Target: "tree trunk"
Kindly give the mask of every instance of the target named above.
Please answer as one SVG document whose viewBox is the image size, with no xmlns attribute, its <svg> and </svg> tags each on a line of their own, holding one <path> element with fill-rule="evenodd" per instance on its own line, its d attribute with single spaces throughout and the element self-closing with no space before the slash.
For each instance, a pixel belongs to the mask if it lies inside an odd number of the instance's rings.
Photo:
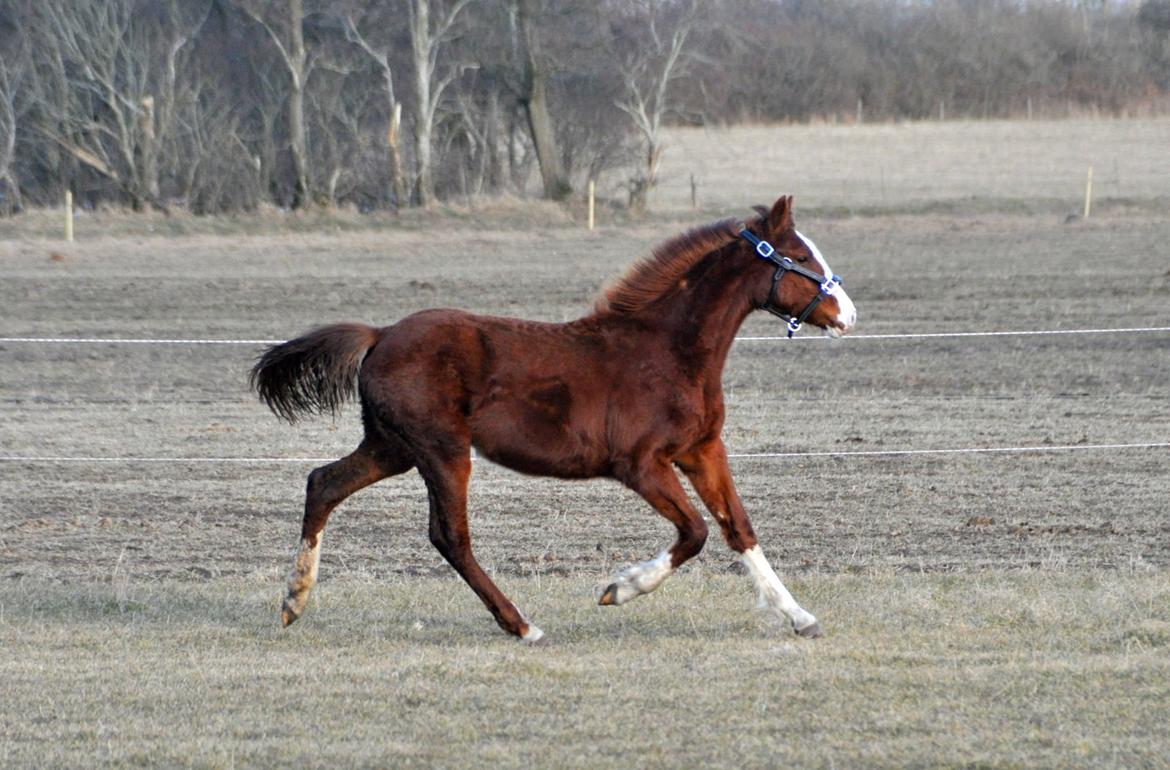
<svg viewBox="0 0 1170 770">
<path fill-rule="evenodd" d="M 3 145 L 0 149 L 0 214 L 9 213 L 17 213 L 23 210 L 23 203 L 19 186 L 11 169 L 11 164 L 15 157 L 15 144 L 17 129 L 17 121 L 12 92 L 9 86 L 6 72 L 0 69 L 0 76 L 4 89 L 0 93 L 0 109 L 5 117 L 2 123 L 6 128 L 3 138 Z M 1 69 L 4 63 L 0 63 Z"/>
<path fill-rule="evenodd" d="M 19 187 L 10 170 L 5 170 L 0 177 L 0 215 L 8 215 L 20 213 L 24 210 L 23 202 Z"/>
<path fill-rule="evenodd" d="M 418 205 L 425 208 L 433 205 L 435 198 L 435 192 L 431 166 L 431 127 L 429 121 L 420 121 L 416 128 L 416 152 L 417 174 L 415 199 Z"/>
<path fill-rule="evenodd" d="M 389 53 L 387 49 L 375 49 L 359 30 L 352 17 L 345 17 L 345 33 L 348 40 L 358 45 L 380 67 L 383 77 L 388 117 L 385 137 L 388 153 L 390 178 L 386 196 L 396 210 L 409 205 L 408 193 L 400 145 L 402 107 L 395 94 L 392 68 L 389 61 Z"/>
<path fill-rule="evenodd" d="M 408 205 L 409 195 L 406 183 L 401 154 L 400 141 L 401 109 L 401 103 L 393 103 L 387 133 L 387 144 L 389 152 L 390 168 L 390 191 L 396 210 Z"/>
<path fill-rule="evenodd" d="M 414 11 L 411 33 L 418 115 L 415 128 L 417 177 L 416 184 L 416 202 L 424 208 L 433 204 L 435 195 L 431 166 L 431 141 L 433 106 L 431 102 L 431 67 L 429 62 L 433 43 L 430 38 L 429 0 L 412 0 Z"/>
<path fill-rule="evenodd" d="M 657 175 L 662 153 L 662 147 L 652 138 L 648 143 L 646 158 L 646 164 L 641 174 L 631 182 L 629 200 L 629 208 L 634 213 L 640 214 L 646 211 L 648 204 L 648 196 L 650 192 L 657 184 Z"/>
<path fill-rule="evenodd" d="M 157 139 L 155 127 L 155 118 L 154 97 L 147 96 L 141 100 L 141 111 L 139 115 L 141 138 L 141 177 L 140 184 L 147 198 L 153 202 L 160 198 L 160 190 L 158 168 L 158 156 Z"/>
<path fill-rule="evenodd" d="M 540 166 L 544 197 L 553 200 L 562 200 L 568 197 L 572 190 L 563 167 L 560 154 L 548 109 L 545 83 L 547 72 L 540 56 L 538 33 L 534 17 L 534 0 L 517 0 L 519 13 L 518 17 L 525 49 L 525 93 L 522 99 Z"/>
<path fill-rule="evenodd" d="M 293 210 L 310 206 L 309 193 L 310 189 L 308 156 L 304 112 L 304 93 L 306 69 L 306 56 L 303 31 L 303 0 L 288 0 L 290 33 L 290 64 L 291 86 L 288 112 L 290 144 L 295 177 L 292 204 Z"/>
<path fill-rule="evenodd" d="M 500 125 L 498 92 L 491 92 L 489 99 L 486 119 L 484 152 L 485 156 L 485 173 L 487 189 L 494 193 L 499 191 L 502 186 L 502 161 L 500 155 L 500 144 L 499 129 Z"/>
<path fill-rule="evenodd" d="M 410 15 L 410 33 L 417 102 L 417 114 L 415 124 L 417 189 L 417 203 L 425 207 L 435 203 L 435 189 L 432 167 L 432 138 L 438 106 L 446 89 L 459 75 L 463 68 L 456 65 L 447 67 L 447 75 L 436 77 L 439 59 L 439 47 L 452 38 L 454 25 L 462 12 L 472 0 L 454 0 L 445 10 L 440 6 L 438 19 L 432 28 L 430 16 L 431 0 L 411 0 L 409 5 Z"/>
</svg>

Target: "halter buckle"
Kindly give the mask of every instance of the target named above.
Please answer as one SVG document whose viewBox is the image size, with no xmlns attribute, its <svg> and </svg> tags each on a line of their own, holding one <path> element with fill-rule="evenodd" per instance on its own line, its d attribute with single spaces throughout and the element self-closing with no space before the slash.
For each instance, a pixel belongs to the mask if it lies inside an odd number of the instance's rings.
<svg viewBox="0 0 1170 770">
<path fill-rule="evenodd" d="M 833 275 L 820 285 L 820 293 L 830 297 L 841 284 L 841 278 L 837 275 Z"/>
<path fill-rule="evenodd" d="M 755 250 L 760 257 L 764 259 L 771 259 L 775 253 L 775 249 L 767 240 L 759 240 L 755 246 Z"/>
</svg>

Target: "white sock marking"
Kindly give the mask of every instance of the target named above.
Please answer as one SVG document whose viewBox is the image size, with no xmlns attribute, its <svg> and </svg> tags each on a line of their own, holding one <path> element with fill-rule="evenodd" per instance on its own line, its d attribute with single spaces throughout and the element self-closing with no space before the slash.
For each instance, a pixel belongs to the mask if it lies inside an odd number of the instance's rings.
<svg viewBox="0 0 1170 770">
<path fill-rule="evenodd" d="M 286 626 L 301 616 L 304 610 L 308 594 L 317 581 L 322 533 L 318 533 L 315 546 L 310 546 L 309 541 L 302 538 L 288 582 L 288 592 L 282 604 L 282 617 Z"/>
<path fill-rule="evenodd" d="M 812 614 L 801 608 L 784 585 L 767 560 L 758 544 L 742 553 L 742 558 L 759 591 L 759 606 L 770 609 L 789 618 L 796 629 L 803 629 L 817 622 Z"/>
<path fill-rule="evenodd" d="M 618 573 L 613 582 L 616 587 L 613 603 L 621 604 L 640 595 L 649 593 L 656 589 L 674 570 L 671 564 L 671 555 L 665 549 L 652 560 L 638 563 L 627 568 Z"/>
<path fill-rule="evenodd" d="M 544 636 L 544 632 L 538 627 L 528 622 L 528 629 L 521 637 L 521 641 L 528 644 L 532 644 L 541 640 Z"/>
<path fill-rule="evenodd" d="M 295 559 L 293 571 L 289 579 L 289 585 L 290 595 L 303 595 L 316 584 L 318 574 L 322 533 L 318 533 L 315 546 L 310 546 L 308 540 L 302 539 Z"/>
</svg>

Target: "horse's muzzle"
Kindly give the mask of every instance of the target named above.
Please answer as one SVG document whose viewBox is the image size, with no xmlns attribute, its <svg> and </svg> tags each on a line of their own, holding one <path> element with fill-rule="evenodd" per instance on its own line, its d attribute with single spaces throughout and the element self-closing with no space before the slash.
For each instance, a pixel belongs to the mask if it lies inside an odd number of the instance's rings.
<svg viewBox="0 0 1170 770">
<path fill-rule="evenodd" d="M 850 332 L 856 323 L 857 317 L 857 311 L 852 301 L 843 290 L 837 289 L 832 298 L 837 302 L 838 312 L 835 317 L 831 319 L 825 329 L 827 335 L 834 338 L 841 337 Z"/>
</svg>

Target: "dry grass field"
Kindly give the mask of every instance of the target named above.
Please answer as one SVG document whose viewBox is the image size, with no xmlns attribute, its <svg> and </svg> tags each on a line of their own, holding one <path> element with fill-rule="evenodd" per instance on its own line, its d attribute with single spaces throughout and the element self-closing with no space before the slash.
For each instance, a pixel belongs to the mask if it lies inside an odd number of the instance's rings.
<svg viewBox="0 0 1170 770">
<path fill-rule="evenodd" d="M 287 427 L 261 408 L 245 388 L 258 345 L 151 346 L 0 343 L 0 456 L 66 457 L 307 458 L 303 463 L 0 462 L 0 766 L 727 766 L 1168 766 L 1164 717 L 1170 710 L 1170 489 L 1166 450 L 735 460 L 732 468 L 767 553 L 829 634 L 817 642 L 798 641 L 753 611 L 748 582 L 719 538 L 654 595 L 613 611 L 593 604 L 615 566 L 649 556 L 669 541 L 672 528 L 615 483 L 532 480 L 482 462 L 472 481 L 472 528 L 481 562 L 549 636 L 548 645 L 527 650 L 504 636 L 426 541 L 425 490 L 412 473 L 356 495 L 333 516 L 323 554 L 322 581 L 302 622 L 279 631 L 276 606 L 297 535 L 304 477 L 314 461 L 347 453 L 359 438 L 356 412 Z M 1170 325 L 1168 121 L 1024 123 L 680 131 L 668 153 L 658 219 L 612 223 L 587 234 L 573 211 L 508 203 L 392 219 L 343 213 L 205 220 L 107 213 L 81 216 L 75 245 L 53 240 L 54 212 L 0 222 L 0 336 L 283 339 L 317 323 L 351 319 L 383 324 L 435 304 L 555 321 L 585 313 L 600 285 L 650 246 L 682 228 L 796 191 L 798 223 L 843 275 L 860 312 L 859 333 Z M 1170 334 L 1018 338 L 739 342 L 727 368 L 728 444 L 737 452 L 1062 445 L 1170 441 Z M 1057 171 L 1089 157 L 1106 179 L 1114 156 L 1121 181 L 1089 221 L 1064 222 L 1079 207 L 1083 170 Z M 702 163 L 699 212 L 689 211 L 688 164 Z M 998 143 L 1015 162 L 970 160 L 972 147 Z M 753 316 L 742 334 L 781 334 L 778 321 Z"/>
<path fill-rule="evenodd" d="M 700 206 L 717 210 L 735 207 L 743 200 L 767 199 L 779 185 L 797 195 L 800 204 L 828 214 L 924 212 L 1079 213 L 1088 165 L 1093 165 L 1095 196 L 1100 206 L 1165 212 L 1170 205 L 1170 153 L 1160 150 L 1170 145 L 1170 118 L 1143 120 L 920 122 L 858 126 L 824 125 L 675 130 L 669 137 L 664 162 L 664 181 L 656 193 L 659 208 L 684 208 L 690 206 L 690 175 L 695 175 Z"/>
<path fill-rule="evenodd" d="M 587 579 L 505 577 L 502 583 L 554 633 L 547 645 L 525 648 L 483 622 L 481 607 L 456 578 L 332 579 L 322 586 L 303 624 L 286 633 L 273 624 L 276 586 L 256 580 L 120 581 L 100 586 L 20 584 L 6 589 L 0 638 L 5 695 L 0 762 L 5 767 L 69 766 L 591 768 L 666 767 L 1165 767 L 1166 682 L 1170 680 L 1170 587 L 1154 574 L 1024 572 L 969 575 L 822 575 L 793 583 L 831 625 L 832 635 L 814 644 L 795 639 L 748 610 L 746 578 L 693 572 L 670 580 L 651 598 L 608 613 L 594 606 Z"/>
</svg>

